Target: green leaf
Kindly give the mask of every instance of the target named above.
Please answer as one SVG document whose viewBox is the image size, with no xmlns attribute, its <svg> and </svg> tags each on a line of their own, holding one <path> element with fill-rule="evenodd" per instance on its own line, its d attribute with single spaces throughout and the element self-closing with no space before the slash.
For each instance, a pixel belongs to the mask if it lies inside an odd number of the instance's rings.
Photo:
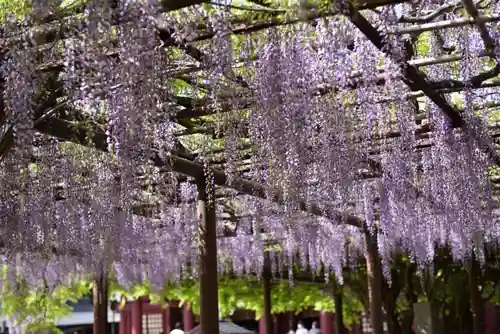
<svg viewBox="0 0 500 334">
<path fill-rule="evenodd" d="M 431 36 L 429 31 L 427 31 L 420 34 L 417 40 L 416 46 L 417 54 L 422 57 L 429 56 L 431 41 Z"/>
</svg>

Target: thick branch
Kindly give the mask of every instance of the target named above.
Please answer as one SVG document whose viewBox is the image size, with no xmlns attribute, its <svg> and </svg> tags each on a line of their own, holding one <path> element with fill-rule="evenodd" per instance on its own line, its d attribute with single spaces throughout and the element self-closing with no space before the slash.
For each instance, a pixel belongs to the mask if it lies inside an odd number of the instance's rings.
<svg viewBox="0 0 500 334">
<path fill-rule="evenodd" d="M 416 67 L 410 65 L 406 62 L 401 62 L 400 67 L 404 77 L 403 80 L 412 90 L 416 91 L 420 90 L 444 112 L 451 122 L 454 127 L 462 127 L 468 131 L 470 135 L 474 138 L 488 155 L 490 159 L 500 166 L 500 156 L 496 153 L 496 149 L 482 139 L 478 134 L 474 133 L 464 121 L 457 109 L 450 106 L 442 94 L 436 91 L 429 85 L 427 77 L 424 73 L 420 72 Z M 354 25 L 380 50 L 391 50 L 391 48 L 374 27 L 351 5 L 349 7 L 349 16 Z M 388 55 L 394 58 L 394 56 Z"/>
<path fill-rule="evenodd" d="M 481 16 L 478 10 L 472 0 L 462 0 L 462 3 L 465 9 L 469 16 L 475 20 L 475 24 L 479 31 L 480 35 L 483 40 L 485 44 L 486 50 L 493 52 L 495 48 L 495 42 L 490 35 L 483 21 L 478 20 Z"/>
<path fill-rule="evenodd" d="M 106 136 L 102 130 L 98 129 L 88 129 L 88 127 L 76 126 L 70 122 L 58 119 L 49 119 L 37 125 L 36 129 L 41 132 L 63 140 L 71 141 L 83 145 L 91 145 L 96 148 L 103 151 L 107 151 Z M 249 195 L 269 200 L 281 204 L 285 203 L 283 195 L 280 191 L 269 191 L 263 186 L 257 183 L 247 179 L 237 177 L 232 179 L 232 183 L 228 184 L 227 176 L 222 171 L 215 169 L 211 169 L 210 172 L 213 176 L 215 184 L 233 189 L 240 193 Z M 203 172 L 203 165 L 174 155 L 167 157 L 161 156 L 158 152 L 151 158 L 155 165 L 159 167 L 164 167 L 174 172 L 195 178 Z M 325 217 L 335 221 L 341 221 L 353 226 L 360 227 L 363 225 L 363 221 L 358 217 L 338 211 L 338 210 L 326 207 L 321 207 L 313 203 L 308 203 L 304 200 L 300 200 L 296 203 L 299 210 L 316 215 Z"/>
<path fill-rule="evenodd" d="M 280 18 L 273 19 L 267 22 L 262 22 L 251 24 L 239 24 L 232 29 L 232 34 L 247 34 L 278 26 L 283 26 L 293 24 L 304 21 L 311 21 L 323 17 L 332 16 L 338 14 L 337 9 L 331 8 L 333 9 L 319 13 L 317 12 L 308 14 L 306 18 L 296 18 L 286 21 Z M 406 2 L 408 0 L 354 0 L 353 5 L 357 10 L 372 9 L 377 7 Z M 213 38 L 214 36 L 213 32 L 207 32 L 207 33 L 200 35 L 192 41 L 198 41 L 207 40 Z"/>
</svg>

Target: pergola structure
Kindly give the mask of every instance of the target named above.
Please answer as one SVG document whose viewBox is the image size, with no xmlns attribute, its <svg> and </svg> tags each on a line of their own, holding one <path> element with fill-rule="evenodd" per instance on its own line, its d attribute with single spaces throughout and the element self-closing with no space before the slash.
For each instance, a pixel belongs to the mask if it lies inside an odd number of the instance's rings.
<svg viewBox="0 0 500 334">
<path fill-rule="evenodd" d="M 500 65 L 496 60 L 498 53 L 497 41 L 487 24 L 500 21 L 500 17 L 482 1 L 464 0 L 444 3 L 433 11 L 420 14 L 424 1 L 382 0 L 340 1 L 328 11 L 315 11 L 313 7 L 307 9 L 306 16 L 286 21 L 275 19 L 263 21 L 230 23 L 229 34 L 244 35 L 278 26 L 311 21 L 342 14 L 360 30 L 373 45 L 397 63 L 402 75 L 401 79 L 409 88 L 408 103 L 412 103 L 422 97 L 428 98 L 450 120 L 452 128 L 460 128 L 477 143 L 493 164 L 500 166 L 500 158 L 494 145 L 500 132 L 497 126 L 489 126 L 489 134 L 478 133 L 473 123 L 464 116 L 465 112 L 450 102 L 447 93 L 485 89 L 489 95 L 498 93 Z M 239 176 L 229 176 L 224 169 L 226 161 L 220 157 L 225 149 L 216 149 L 204 154 L 204 162 L 199 161 L 199 152 L 192 152 L 181 143 L 183 137 L 199 134 L 222 138 L 215 125 L 203 120 L 204 116 L 231 111 L 235 105 L 224 105 L 214 108 L 209 99 L 193 99 L 177 95 L 168 104 L 176 112 L 170 119 L 180 125 L 174 134 L 177 139 L 171 154 L 165 155 L 158 147 L 154 148 L 155 154 L 151 159 L 154 166 L 195 179 L 198 193 L 197 208 L 199 223 L 199 268 L 202 333 L 218 333 L 217 286 L 217 263 L 216 198 L 239 195 L 248 195 L 283 204 L 286 196 L 280 190 L 271 192 L 263 185 L 248 178 L 244 161 L 252 157 L 248 147 L 242 147 L 243 166 Z M 465 26 L 475 26 L 485 46 L 480 56 L 494 60 L 495 65 L 486 71 L 465 80 L 433 80 L 421 70 L 427 66 L 458 62 L 466 56 L 463 50 L 449 49 L 447 53 L 436 57 L 415 58 L 410 39 L 424 32 L 440 31 Z M 47 87 L 48 94 L 36 103 L 34 127 L 36 131 L 61 140 L 94 147 L 102 151 L 109 151 L 105 125 L 94 122 L 88 127 L 88 116 L 65 112 L 60 83 L 56 82 L 53 87 Z M 350 213 L 316 204 L 299 197 L 295 202 L 298 210 L 344 223 L 363 230 L 365 234 L 367 267 L 369 274 L 370 313 L 374 334 L 383 334 L 383 316 L 381 304 L 382 273 L 376 235 L 370 232 L 365 220 Z M 212 31 L 200 27 L 195 38 L 184 40 L 178 36 L 178 32 L 160 25 L 156 27 L 164 48 L 175 47 L 184 53 L 192 65 L 170 70 L 180 79 L 189 82 L 192 78 L 185 73 L 200 71 L 209 66 L 210 58 L 195 44 L 216 37 Z M 406 37 L 406 58 L 401 59 L 394 53 L 387 37 L 366 18 L 364 11 L 374 11 L 379 13 L 392 5 L 413 4 L 415 17 L 404 15 L 396 18 L 388 35 Z M 38 45 L 47 45 L 70 34 L 74 27 L 54 21 L 57 17 L 47 17 L 35 31 L 34 39 Z M 94 333 L 101 334 L 106 320 L 105 313 L 105 275 L 95 283 L 96 306 Z M 417 150 L 433 146 L 431 135 L 433 129 L 425 121 L 425 116 L 417 108 L 415 132 Z M 273 333 L 270 313 L 270 265 L 267 257 L 264 268 L 264 276 L 266 333 Z M 205 3 L 199 0 L 162 0 L 163 11 L 167 12 Z M 369 156 L 365 178 L 381 177 L 384 173 L 380 160 L 375 152 Z M 7 123 L 0 145 L 0 153 L 3 157 L 14 144 L 13 128 Z M 56 73 L 64 70 L 64 61 L 54 61 L 38 66 L 39 73 Z M 253 89 L 243 78 L 236 76 L 228 80 L 244 92 Z M 348 88 L 355 89 L 364 84 L 358 73 L 353 73 Z M 388 140 L 404 135 L 396 131 L 388 131 L 378 140 Z M 478 106 L 485 111 L 500 105 L 494 99 Z M 9 118 L 2 100 L 0 120 L 3 125 Z M 381 70 L 373 85 L 383 85 L 387 78 Z M 463 13 L 463 17 L 451 19 L 442 18 L 449 13 Z M 153 214 L 148 207 L 139 207 L 136 212 L 147 215 Z M 319 87 L 318 94 L 332 93 L 333 87 Z M 191 82 L 192 86 L 203 90 L 203 83 Z M 5 40 L 3 59 L 10 44 Z M 239 219 L 228 211 L 229 221 Z M 244 108 L 250 103 L 244 100 L 239 107 Z M 230 230 L 223 237 L 229 237 L 236 232 Z M 207 174 L 211 176 L 213 184 L 207 183 Z M 141 318 L 132 318 L 132 322 L 141 322 Z M 418 189 L 407 186 L 423 196 Z M 5 89 L 5 77 L 0 87 Z"/>
</svg>

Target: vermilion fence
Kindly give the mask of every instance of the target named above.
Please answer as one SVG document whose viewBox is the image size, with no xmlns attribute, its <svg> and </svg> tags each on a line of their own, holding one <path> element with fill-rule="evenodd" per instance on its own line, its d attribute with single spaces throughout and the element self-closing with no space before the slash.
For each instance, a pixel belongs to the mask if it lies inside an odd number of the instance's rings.
<svg viewBox="0 0 500 334">
<path fill-rule="evenodd" d="M 196 326 L 195 318 L 188 305 L 186 304 L 180 307 L 178 301 L 169 302 L 168 307 L 163 308 L 158 304 L 150 304 L 148 298 L 140 298 L 139 300 L 127 303 L 120 311 L 121 320 L 119 327 L 119 334 L 158 334 L 169 333 L 177 322 L 182 323 L 185 333 Z M 288 313 L 274 315 L 274 334 L 286 334 L 291 328 L 295 329 L 298 321 L 302 315 L 296 315 L 292 312 Z M 496 334 L 500 333 L 500 307 L 488 302 L 485 306 L 486 334 Z M 311 314 L 318 317 L 322 334 L 337 334 L 335 331 L 335 314 L 328 312 L 312 312 Z M 351 326 L 344 334 L 370 334 L 369 329 L 364 328 L 361 323 Z M 258 321 L 258 334 L 265 334 L 263 317 Z"/>
</svg>

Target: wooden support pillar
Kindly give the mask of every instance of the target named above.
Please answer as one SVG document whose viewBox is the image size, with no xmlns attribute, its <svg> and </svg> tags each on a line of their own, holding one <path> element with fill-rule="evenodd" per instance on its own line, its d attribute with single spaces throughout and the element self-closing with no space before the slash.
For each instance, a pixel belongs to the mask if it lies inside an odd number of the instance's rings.
<svg viewBox="0 0 500 334">
<path fill-rule="evenodd" d="M 93 334 L 106 334 L 108 325 L 108 297 L 107 280 L 107 276 L 103 270 L 96 278 L 93 282 Z"/>
<path fill-rule="evenodd" d="M 285 324 L 284 318 L 284 314 L 282 313 L 275 315 L 275 323 L 274 321 L 275 329 L 274 334 L 276 334 L 287 333 L 289 329 L 287 324 Z"/>
<path fill-rule="evenodd" d="M 170 309 L 171 307 L 168 303 L 166 307 L 166 308 L 162 310 L 162 321 L 163 333 L 165 333 L 169 334 L 172 329 L 170 325 L 171 321 L 170 320 Z"/>
<path fill-rule="evenodd" d="M 184 332 L 186 332 L 194 328 L 194 319 L 190 304 L 186 302 L 183 305 L 183 326 Z"/>
<path fill-rule="evenodd" d="M 295 313 L 292 311 L 290 312 L 285 312 L 278 315 L 279 330 L 280 334 L 282 332 L 286 333 L 293 328 L 294 332 L 297 326 L 297 321 Z"/>
<path fill-rule="evenodd" d="M 371 325 L 374 334 L 384 334 L 383 329 L 382 294 L 382 274 L 376 234 L 372 234 L 365 226 L 364 232 L 365 238 L 365 255 L 368 280 L 369 306 Z"/>
<path fill-rule="evenodd" d="M 485 303 L 481 295 L 481 292 L 479 286 L 478 277 L 480 274 L 480 266 L 473 253 L 472 253 L 468 268 L 467 267 L 469 286 L 469 291 L 471 307 L 473 319 L 473 328 L 474 334 L 486 334 L 485 311 Z"/>
<path fill-rule="evenodd" d="M 124 308 L 120 308 L 120 315 L 119 330 L 119 334 L 128 334 L 127 329 L 127 319 L 128 313 L 127 315 L 126 307 L 122 307 Z"/>
<path fill-rule="evenodd" d="M 297 327 L 298 322 L 297 319 L 295 312 L 291 311 L 290 311 L 288 312 L 287 313 L 288 326 L 290 330 L 291 329 L 295 330 Z"/>
<path fill-rule="evenodd" d="M 500 333 L 500 307 L 490 302 L 485 302 L 485 313 L 486 333 L 489 334 L 495 334 Z"/>
<path fill-rule="evenodd" d="M 198 233 L 199 237 L 199 262 L 200 284 L 200 318 L 201 334 L 214 334 L 219 333 L 218 294 L 217 252 L 216 237 L 216 225 L 215 196 L 214 185 L 206 182 L 207 178 L 202 174 L 196 178 L 198 197 L 197 204 L 197 208 L 199 223 Z"/>
<path fill-rule="evenodd" d="M 264 312 L 263 319 L 264 317 L 265 334 L 273 334 L 273 319 L 271 309 L 271 280 L 272 276 L 271 269 L 271 261 L 269 252 L 264 251 L 264 257 L 263 280 L 264 305 Z"/>
<path fill-rule="evenodd" d="M 266 331 L 266 321 L 265 316 L 262 316 L 258 321 L 258 334 L 267 334 Z"/>
<path fill-rule="evenodd" d="M 322 311 L 320 313 L 320 324 L 321 334 L 334 334 L 333 326 L 334 320 L 334 314 L 330 312 Z M 337 334 L 339 333 L 334 333 Z"/>
<path fill-rule="evenodd" d="M 131 306 L 131 334 L 142 334 L 142 326 L 143 328 L 142 319 L 142 301 L 143 300 L 139 299 L 133 302 Z"/>
<path fill-rule="evenodd" d="M 355 324 L 351 325 L 351 331 L 350 329 L 349 334 L 363 334 L 362 327 L 363 326 L 359 323 L 357 324 Z"/>
<path fill-rule="evenodd" d="M 336 282 L 338 281 L 334 281 L 333 284 L 333 288 L 335 308 L 335 333 L 338 334 L 345 334 L 346 332 L 343 320 L 343 288 Z"/>
</svg>

